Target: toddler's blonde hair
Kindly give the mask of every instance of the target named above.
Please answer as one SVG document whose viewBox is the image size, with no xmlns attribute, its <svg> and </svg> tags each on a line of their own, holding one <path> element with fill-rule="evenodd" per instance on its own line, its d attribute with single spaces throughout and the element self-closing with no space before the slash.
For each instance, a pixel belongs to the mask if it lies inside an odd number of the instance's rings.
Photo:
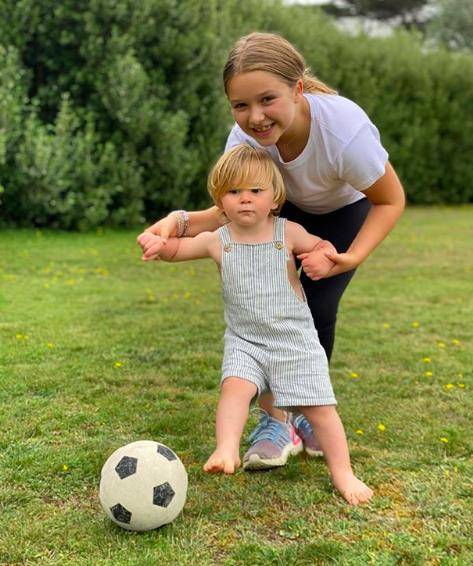
<svg viewBox="0 0 473 566">
<path fill-rule="evenodd" d="M 310 72 L 301 53 L 288 41 L 278 34 L 254 32 L 239 39 L 230 51 L 223 73 L 224 88 L 227 95 L 230 80 L 238 74 L 254 71 L 265 71 L 276 75 L 290 86 L 294 86 L 302 78 L 304 92 L 330 94 L 338 94 L 334 90 L 318 79 Z"/>
<path fill-rule="evenodd" d="M 254 147 L 249 144 L 241 144 L 232 148 L 220 157 L 210 172 L 208 179 L 208 190 L 216 206 L 222 208 L 221 199 L 227 192 L 235 188 L 260 188 L 268 190 L 273 190 L 275 203 L 279 206 L 271 213 L 275 215 L 279 214 L 280 209 L 286 198 L 284 183 L 280 172 L 268 153 L 263 149 Z"/>
</svg>

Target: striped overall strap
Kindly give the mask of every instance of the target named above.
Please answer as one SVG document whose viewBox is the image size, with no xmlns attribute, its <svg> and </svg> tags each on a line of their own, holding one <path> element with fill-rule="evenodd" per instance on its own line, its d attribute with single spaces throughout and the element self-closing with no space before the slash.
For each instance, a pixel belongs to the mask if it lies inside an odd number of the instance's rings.
<svg viewBox="0 0 473 566">
<path fill-rule="evenodd" d="M 286 218 L 276 217 L 275 218 L 274 240 L 278 243 L 278 241 L 285 245 L 285 228 Z"/>
</svg>

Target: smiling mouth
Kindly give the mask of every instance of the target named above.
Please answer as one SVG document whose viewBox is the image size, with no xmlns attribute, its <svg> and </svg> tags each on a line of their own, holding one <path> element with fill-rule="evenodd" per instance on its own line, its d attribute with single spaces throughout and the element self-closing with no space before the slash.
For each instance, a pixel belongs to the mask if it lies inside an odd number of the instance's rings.
<svg viewBox="0 0 473 566">
<path fill-rule="evenodd" d="M 264 133 L 269 131 L 274 125 L 274 123 L 271 123 L 271 124 L 264 126 L 256 128 L 257 127 L 253 127 L 252 130 L 258 133 Z"/>
</svg>

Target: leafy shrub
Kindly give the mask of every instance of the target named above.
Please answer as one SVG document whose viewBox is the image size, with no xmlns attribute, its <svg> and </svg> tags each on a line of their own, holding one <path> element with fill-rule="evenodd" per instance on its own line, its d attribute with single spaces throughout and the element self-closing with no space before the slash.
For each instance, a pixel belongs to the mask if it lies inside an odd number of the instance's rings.
<svg viewBox="0 0 473 566">
<path fill-rule="evenodd" d="M 472 92 L 473 72 L 472 56 L 426 50 L 417 37 L 405 33 L 382 39 L 345 35 L 315 9 L 285 6 L 276 1 L 198 0 L 91 0 L 87 3 L 25 0 L 0 0 L 0 198 L 0 221 L 16 225 L 47 225 L 70 229 L 86 229 L 103 224 L 127 226 L 155 218 L 175 207 L 202 207 L 209 202 L 205 188 L 207 170 L 222 148 L 232 120 L 221 88 L 221 71 L 229 46 L 240 36 L 256 29 L 280 32 L 301 49 L 316 75 L 362 106 L 380 129 L 384 143 L 404 183 L 410 202 L 472 202 L 473 172 L 467 165 L 473 142 Z"/>
</svg>

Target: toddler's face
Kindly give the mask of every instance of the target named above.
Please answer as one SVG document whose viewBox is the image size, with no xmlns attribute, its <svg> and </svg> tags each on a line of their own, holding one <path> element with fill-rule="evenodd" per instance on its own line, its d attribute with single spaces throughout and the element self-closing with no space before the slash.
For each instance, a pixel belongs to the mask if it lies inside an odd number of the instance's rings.
<svg viewBox="0 0 473 566">
<path fill-rule="evenodd" d="M 273 210 L 277 209 L 278 205 L 274 200 L 274 192 L 272 188 L 249 187 L 243 187 L 239 188 L 233 188 L 223 195 L 221 201 L 221 205 L 228 219 L 242 226 L 251 226 L 265 221 Z"/>
</svg>

